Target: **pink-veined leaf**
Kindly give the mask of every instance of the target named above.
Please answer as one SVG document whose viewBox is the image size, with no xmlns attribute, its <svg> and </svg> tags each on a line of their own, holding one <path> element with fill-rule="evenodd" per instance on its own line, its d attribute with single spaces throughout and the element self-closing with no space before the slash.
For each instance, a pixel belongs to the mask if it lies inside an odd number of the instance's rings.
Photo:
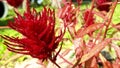
<svg viewBox="0 0 120 68">
<path fill-rule="evenodd" d="M 82 29 L 78 30 L 77 34 L 78 34 L 77 37 L 81 37 L 84 36 L 84 35 L 94 31 L 99 29 L 103 27 L 104 25 L 104 23 L 97 23 L 93 24 L 89 26 L 81 31 L 80 30 Z M 79 31 L 81 33 L 78 33 Z"/>
<path fill-rule="evenodd" d="M 94 46 L 92 50 L 91 48 L 91 51 L 84 55 L 82 57 L 80 61 L 80 63 L 82 63 L 88 60 L 92 57 L 100 52 L 106 45 L 110 43 L 112 39 L 106 39 L 104 40 L 100 43 L 96 45 L 95 44 L 95 48 Z"/>
</svg>

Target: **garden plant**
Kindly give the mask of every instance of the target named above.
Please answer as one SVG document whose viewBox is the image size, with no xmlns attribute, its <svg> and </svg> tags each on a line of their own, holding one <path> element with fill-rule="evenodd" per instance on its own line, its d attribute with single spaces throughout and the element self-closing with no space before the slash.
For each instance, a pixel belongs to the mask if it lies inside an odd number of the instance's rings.
<svg viewBox="0 0 120 68">
<path fill-rule="evenodd" d="M 35 7 L 31 8 L 29 0 L 26 0 L 26 9 L 23 14 L 19 12 L 18 8 L 22 2 L 24 0 L 16 0 L 16 3 L 14 0 L 7 0 L 8 4 L 9 4 L 14 7 L 14 11 L 16 15 L 13 20 L 9 21 L 8 23 L 8 27 L 16 31 L 21 35 L 17 37 L 16 36 L 12 36 L 4 35 L 0 34 L 0 37 L 5 40 L 3 43 L 5 47 L 6 45 L 8 50 L 19 54 L 28 55 L 32 57 L 33 58 L 37 58 L 39 62 L 40 63 L 35 63 L 40 65 L 40 67 L 39 68 L 87 68 L 120 68 L 120 43 L 119 45 L 120 39 L 119 33 L 120 29 L 120 21 L 116 23 L 114 23 L 113 18 L 117 4 L 118 6 L 119 4 L 118 0 L 91 0 L 89 4 L 85 4 L 87 7 L 83 9 L 81 6 L 83 5 L 84 1 L 80 0 L 76 0 L 76 3 L 74 3 L 70 0 L 64 0 L 58 1 L 56 0 L 56 3 L 59 3 L 59 6 L 54 7 L 49 5 L 44 5 L 41 11 L 37 11 Z M 28 68 L 27 65 L 23 68 Z"/>
</svg>

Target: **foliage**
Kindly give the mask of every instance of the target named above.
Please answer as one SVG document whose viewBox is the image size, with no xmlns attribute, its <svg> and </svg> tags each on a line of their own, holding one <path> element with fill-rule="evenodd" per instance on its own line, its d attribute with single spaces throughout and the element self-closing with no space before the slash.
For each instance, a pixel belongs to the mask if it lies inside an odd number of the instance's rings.
<svg viewBox="0 0 120 68">
<path fill-rule="evenodd" d="M 51 54 L 46 61 L 40 61 L 42 60 L 38 58 L 39 64 L 41 67 L 46 68 L 52 67 L 53 68 L 95 68 L 118 68 L 120 67 L 120 49 L 119 45 L 120 41 L 119 34 L 120 26 L 119 21 L 120 23 L 119 16 L 120 16 L 118 12 L 119 12 L 118 8 L 120 5 L 119 5 L 117 0 L 113 1 L 102 0 L 103 1 L 98 4 L 96 4 L 96 1 L 98 0 L 92 0 L 92 1 L 88 7 L 84 9 L 82 8 L 81 7 L 82 1 L 78 0 L 79 2 L 77 6 L 70 2 L 69 1 L 64 3 L 62 1 L 62 5 L 61 8 L 58 8 L 54 9 L 56 14 L 55 18 L 56 22 L 55 27 L 57 35 L 57 36 L 65 30 L 66 31 L 65 34 L 63 32 L 64 37 L 62 39 L 58 46 L 56 50 L 52 53 L 52 57 Z M 8 42 L 16 43 L 13 41 L 9 40 L 10 38 L 10 36 L 12 40 L 14 40 L 11 35 L 5 34 L 8 36 L 6 36 L 3 34 L 0 36 L 5 39 Z M 0 56 L 6 48 L 7 47 L 4 47 L 2 43 L 6 44 L 2 39 L 0 39 L 1 43 L 0 42 L 2 49 Z M 22 47 L 15 48 L 13 47 L 11 51 L 14 51 L 14 49 L 18 49 Z M 14 44 L 12 45 L 10 44 L 9 46 L 7 43 L 8 50 L 9 48 L 10 50 L 10 45 L 15 46 Z M 14 36 L 16 36 L 14 38 L 17 36 L 21 37 L 24 35 L 20 36 L 15 34 L 17 33 L 15 32 Z M 27 66 L 29 63 L 27 64 L 23 63 L 23 65 Z M 18 27 L 16 31 L 18 31 L 19 29 Z M 57 31 L 60 29 L 61 32 Z M 15 24 L 11 26 L 14 27 Z M 47 40 L 53 40 L 51 39 L 53 38 L 49 39 Z M 56 57 L 55 60 L 54 59 L 53 61 L 54 57 Z M 101 7 L 105 7 L 101 9 Z M 23 14 L 23 18 L 25 18 L 24 16 Z M 108 5 L 107 6 L 107 7 L 104 6 Z M 48 5 L 47 8 L 49 8 Z M 97 7 L 100 6 L 100 8 Z M 46 43 L 46 41 L 43 42 Z M 23 32 L 18 32 L 21 33 Z M 39 47 L 41 46 L 40 44 Z M 61 47 L 62 44 L 62 49 Z"/>
</svg>

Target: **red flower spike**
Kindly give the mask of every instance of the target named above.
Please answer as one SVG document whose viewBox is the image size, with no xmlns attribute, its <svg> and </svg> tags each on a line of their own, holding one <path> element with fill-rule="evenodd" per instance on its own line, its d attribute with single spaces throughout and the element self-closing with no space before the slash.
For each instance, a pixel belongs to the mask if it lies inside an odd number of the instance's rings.
<svg viewBox="0 0 120 68">
<path fill-rule="evenodd" d="M 16 8 L 20 6 L 23 2 L 23 0 L 6 0 L 8 4 Z"/>
<path fill-rule="evenodd" d="M 55 59 L 57 54 L 54 57 L 53 54 L 54 52 L 62 38 L 65 32 L 64 33 L 60 33 L 60 35 L 56 36 L 54 35 L 56 35 L 55 28 L 55 16 L 54 11 L 53 11 L 50 9 L 44 8 L 44 10 L 39 14 L 37 13 L 35 9 L 33 9 L 33 11 L 28 12 L 24 13 L 24 15 L 23 16 L 16 12 L 17 13 L 17 17 L 14 20 L 14 22 L 9 22 L 9 26 L 13 29 L 21 33 L 24 37 L 20 39 L 18 38 L 6 36 L 2 36 L 3 38 L 7 40 L 4 44 L 8 47 L 9 50 L 17 53 L 25 54 L 30 55 L 35 58 L 37 58 L 43 60 L 50 58 Z"/>
<path fill-rule="evenodd" d="M 107 4 L 107 2 L 111 2 L 113 0 L 96 0 L 97 9 L 101 11 L 104 11 L 109 12 L 111 4 Z"/>
</svg>

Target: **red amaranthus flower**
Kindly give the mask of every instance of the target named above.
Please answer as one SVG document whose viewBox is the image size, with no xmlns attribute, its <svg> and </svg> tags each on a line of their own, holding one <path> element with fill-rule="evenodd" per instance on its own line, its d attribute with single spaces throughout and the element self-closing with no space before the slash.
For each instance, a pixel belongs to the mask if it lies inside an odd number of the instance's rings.
<svg viewBox="0 0 120 68">
<path fill-rule="evenodd" d="M 7 3 L 16 8 L 20 6 L 22 4 L 23 0 L 6 0 L 7 2 Z"/>
<path fill-rule="evenodd" d="M 107 3 L 113 1 L 111 0 L 96 0 L 97 8 L 97 9 L 101 11 L 106 11 L 107 13 L 110 9 L 111 4 Z"/>
<path fill-rule="evenodd" d="M 39 15 L 36 11 L 36 10 L 31 11 L 27 11 L 22 17 L 19 13 L 17 13 L 17 17 L 13 20 L 15 20 L 14 22 L 10 22 L 9 25 L 11 28 L 21 33 L 24 37 L 22 38 L 17 38 L 13 37 L 3 36 L 3 38 L 7 40 L 4 44 L 7 45 L 8 49 L 11 51 L 18 53 L 31 55 L 32 57 L 44 60 L 49 58 L 53 58 L 57 57 L 56 56 L 57 54 L 55 55 L 56 54 L 53 55 L 53 53 L 58 46 L 58 45 L 61 40 L 63 36 L 63 33 L 59 34 L 61 35 L 56 36 L 55 27 L 55 16 L 54 11 L 53 11 L 50 9 L 44 8 L 44 9 Z M 55 57 L 53 56 L 56 55 L 55 56 Z"/>
</svg>

